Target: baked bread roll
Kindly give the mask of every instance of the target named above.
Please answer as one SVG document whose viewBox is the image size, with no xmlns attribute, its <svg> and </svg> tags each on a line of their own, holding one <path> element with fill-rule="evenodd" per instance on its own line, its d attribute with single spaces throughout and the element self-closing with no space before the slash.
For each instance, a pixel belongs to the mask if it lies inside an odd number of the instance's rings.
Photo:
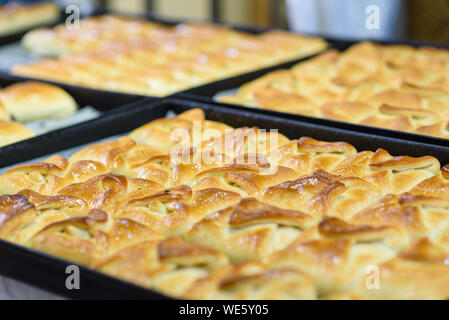
<svg viewBox="0 0 449 320">
<path fill-rule="evenodd" d="M 56 4 L 49 2 L 44 3 L 30 4 L 25 5 L 18 3 L 12 3 L 4 5 L 0 5 L 0 36 L 3 36 L 19 32 L 33 27 L 57 22 L 60 15 L 60 9 Z"/>
<path fill-rule="evenodd" d="M 54 119 L 63 119 L 71 116 L 77 111 L 77 105 L 75 101 L 67 92 L 60 88 L 52 85 L 43 83 L 30 81 L 17 83 L 9 86 L 0 91 L 0 100 L 8 111 L 14 118 L 17 122 L 29 122 L 37 120 Z"/>
<path fill-rule="evenodd" d="M 34 132 L 26 127 L 16 122 L 12 121 L 4 120 L 0 120 L 0 146 L 4 146 L 30 138 L 35 136 Z"/>
<path fill-rule="evenodd" d="M 0 99 L 0 120 L 10 120 L 10 115 L 9 113 L 1 101 Z"/>
<path fill-rule="evenodd" d="M 253 128 L 234 128 L 206 119 L 203 110 L 194 109 L 174 117 L 155 120 L 135 130 L 127 137 L 88 146 L 70 157 L 53 156 L 40 163 L 20 165 L 0 175 L 0 234 L 0 238 L 78 263 L 176 298 L 199 299 L 449 299 L 449 268 L 446 263 L 449 251 L 449 165 L 441 168 L 438 160 L 430 156 L 418 157 L 396 156 L 383 149 L 359 152 L 350 143 L 321 141 L 306 137 L 291 141 L 281 134 Z M 410 107 L 415 99 L 410 95 Z M 389 97 L 391 103 L 398 95 Z"/>
</svg>

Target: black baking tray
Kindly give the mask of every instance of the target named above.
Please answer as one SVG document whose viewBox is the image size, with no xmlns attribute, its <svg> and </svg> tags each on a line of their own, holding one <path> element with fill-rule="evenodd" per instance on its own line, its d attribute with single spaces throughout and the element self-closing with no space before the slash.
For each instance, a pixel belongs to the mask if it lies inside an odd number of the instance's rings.
<svg viewBox="0 0 449 320">
<path fill-rule="evenodd" d="M 224 107 L 228 107 L 235 110 L 253 110 L 262 114 L 277 116 L 338 128 L 379 135 L 387 137 L 392 137 L 412 141 L 445 146 L 448 145 L 448 139 L 434 137 L 369 126 L 307 116 L 290 113 L 246 107 L 248 106 L 226 103 L 221 103 L 214 100 L 214 97 L 217 93 L 228 90 L 236 89 L 249 82 L 257 79 L 275 70 L 287 69 L 302 61 L 310 59 L 312 57 L 307 57 L 295 63 L 288 63 L 249 73 L 222 80 L 187 90 L 174 95 L 176 97 L 202 102 L 219 104 Z M 372 41 L 383 44 L 401 44 L 410 45 L 415 47 L 430 46 L 449 50 L 449 44 L 417 41 L 412 40 L 396 41 Z M 337 49 L 342 51 L 359 42 L 358 41 L 330 38 L 325 38 L 329 45 L 329 49 Z"/>
<path fill-rule="evenodd" d="M 406 141 L 398 139 L 326 126 L 283 117 L 273 116 L 246 110 L 236 110 L 215 104 L 209 104 L 176 98 L 170 98 L 153 102 L 146 100 L 137 102 L 131 107 L 113 112 L 91 121 L 72 127 L 60 130 L 57 134 L 51 133 L 40 138 L 21 142 L 9 148 L 0 150 L 1 167 L 14 163 L 22 162 L 61 151 L 112 136 L 125 133 L 155 119 L 165 117 L 169 111 L 180 113 L 193 108 L 202 108 L 205 112 L 207 119 L 223 122 L 234 127 L 255 126 L 264 129 L 277 129 L 290 138 L 294 139 L 305 136 L 328 141 L 345 141 L 351 143 L 359 150 L 373 150 L 383 148 L 395 155 L 423 156 L 428 155 L 436 156 L 443 165 L 449 163 L 449 147 Z M 72 263 L 36 251 L 18 246 L 4 241 L 0 241 L 0 274 L 13 278 L 69 298 L 90 299 L 116 298 L 125 299 L 159 299 L 168 298 L 163 295 L 99 273 L 81 266 L 81 287 L 78 291 L 65 289 L 66 267 Z"/>
</svg>

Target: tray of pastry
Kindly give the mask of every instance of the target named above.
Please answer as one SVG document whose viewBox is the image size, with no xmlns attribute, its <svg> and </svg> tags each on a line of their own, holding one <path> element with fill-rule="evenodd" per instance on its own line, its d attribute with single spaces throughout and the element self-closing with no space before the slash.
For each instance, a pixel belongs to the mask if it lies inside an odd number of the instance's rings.
<svg viewBox="0 0 449 320">
<path fill-rule="evenodd" d="M 236 77 L 184 92 L 180 96 L 204 102 L 216 101 L 235 108 L 250 107 L 264 113 L 280 115 L 331 126 L 372 133 L 414 141 L 445 145 L 449 136 L 449 84 L 447 77 L 449 69 L 449 45 L 410 42 L 404 43 L 391 43 L 359 42 L 328 40 L 332 49 L 322 54 L 299 63 L 288 69 L 280 68 L 256 78 L 249 76 Z"/>
<path fill-rule="evenodd" d="M 247 299 L 447 299 L 449 295 L 448 239 L 449 231 L 449 167 L 449 148 L 362 133 L 243 110 L 234 110 L 217 105 L 172 98 L 154 102 L 140 101 L 138 106 L 113 113 L 46 138 L 41 152 L 34 152 L 33 157 L 48 155 L 47 159 L 10 168 L 0 176 L 0 229 L 1 273 L 68 297 L 83 298 L 131 298 Z M 66 290 L 67 265 L 80 265 L 81 286 L 79 290 Z M 39 141 L 19 143 L 21 151 L 39 148 Z M 15 162 L 30 161 L 24 152 L 13 155 Z M 86 144 L 84 148 L 65 151 Z"/>
<path fill-rule="evenodd" d="M 33 4 L 22 3 L 18 1 L 8 2 L 4 5 L 0 5 L 0 45 L 20 40 L 25 33 L 36 27 L 51 26 L 57 23 L 61 22 L 61 10 L 57 5 L 51 2 L 44 2 Z"/>
<path fill-rule="evenodd" d="M 27 33 L 20 43 L 13 43 L 0 49 L 0 58 L 4 54 L 9 57 L 13 51 L 16 59 L 0 64 L 1 70 L 14 76 L 43 79 L 59 83 L 64 83 L 101 90 L 161 97 L 190 88 L 240 74 L 290 62 L 321 52 L 328 46 L 325 40 L 318 37 L 308 37 L 283 31 L 241 27 L 235 28 L 224 25 L 205 22 L 172 23 L 150 17 L 140 18 L 107 14 L 86 17 L 80 21 L 80 29 L 71 30 L 62 24 L 53 28 L 40 28 Z"/>
<path fill-rule="evenodd" d="M 139 97 L 131 95 L 121 95 L 117 98 L 115 94 L 93 94 L 87 90 L 78 90 L 74 88 L 62 87 L 38 81 L 17 81 L 10 79 L 0 78 L 0 148 L 7 146 L 14 148 L 13 144 L 23 140 L 41 136 L 46 133 L 87 121 L 98 117 L 103 113 L 116 108 L 123 107 L 132 102 L 139 100 Z M 3 161 L 8 161 L 8 157 L 4 157 Z"/>
</svg>

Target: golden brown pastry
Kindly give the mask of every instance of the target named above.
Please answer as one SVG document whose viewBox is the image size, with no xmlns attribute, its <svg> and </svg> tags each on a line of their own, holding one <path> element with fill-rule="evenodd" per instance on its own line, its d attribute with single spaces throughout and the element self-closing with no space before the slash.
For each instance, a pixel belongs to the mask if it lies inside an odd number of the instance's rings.
<svg viewBox="0 0 449 320">
<path fill-rule="evenodd" d="M 14 118 L 17 122 L 29 122 L 37 120 L 58 119 L 66 118 L 71 116 L 77 111 L 77 105 L 75 101 L 67 92 L 60 88 L 49 84 L 29 81 L 16 83 L 9 86 L 0 91 L 0 100 L 8 111 Z"/>
<path fill-rule="evenodd" d="M 238 32 L 226 27 L 210 24 L 195 23 L 183 24 L 171 27 L 147 21 L 111 15 L 98 16 L 81 20 L 80 30 L 68 30 L 64 24 L 50 29 L 40 29 L 29 32 L 23 39 L 22 43 L 25 48 L 38 55 L 59 58 L 40 60 L 34 63 L 18 65 L 12 68 L 12 74 L 67 83 L 99 89 L 155 96 L 163 96 L 205 83 L 286 61 L 310 55 L 325 49 L 327 45 L 323 39 L 301 36 L 281 31 L 273 31 L 259 35 L 255 35 Z"/>
<path fill-rule="evenodd" d="M 349 143 L 320 141 L 307 137 L 292 141 L 277 132 L 266 132 L 257 128 L 232 128 L 224 124 L 207 120 L 202 109 L 193 109 L 175 117 L 155 120 L 135 130 L 127 137 L 86 147 L 70 157 L 53 156 L 40 163 L 23 165 L 10 169 L 0 177 L 0 238 L 63 258 L 177 298 L 206 299 L 449 299 L 449 166 L 441 168 L 438 160 L 430 156 L 419 157 L 395 156 L 383 149 L 359 152 Z M 415 110 L 416 96 L 406 94 L 410 109 Z M 404 96 L 388 95 L 390 104 Z"/>
<path fill-rule="evenodd" d="M 396 45 L 384 45 L 368 42 L 361 42 L 341 53 L 335 50 L 331 50 L 319 56 L 298 64 L 289 70 L 281 70 L 275 71 L 242 86 L 235 95 L 227 96 L 220 99 L 225 102 L 253 107 L 322 118 L 421 134 L 444 138 L 449 138 L 449 84 L 447 75 L 449 70 L 449 51 L 441 49 L 424 47 L 420 48 Z"/>
<path fill-rule="evenodd" d="M 4 36 L 6 35 L 20 32 L 36 26 L 54 23 L 59 19 L 60 13 L 60 9 L 56 4 L 49 2 L 34 4 L 28 4 L 26 5 L 15 2 L 0 6 L 0 36 Z"/>
<path fill-rule="evenodd" d="M 0 146 L 4 146 L 18 142 L 35 136 L 34 132 L 26 127 L 18 123 L 13 121 L 3 120 L 0 119 Z"/>
<path fill-rule="evenodd" d="M 77 105 L 75 101 L 67 92 L 60 88 L 49 84 L 37 82 L 29 81 L 27 82 L 19 82 L 8 86 L 0 91 L 0 146 L 4 146 L 10 144 L 35 136 L 35 133 L 29 128 L 18 123 L 22 123 L 42 120 L 61 119 L 73 116 L 77 110 Z"/>
</svg>

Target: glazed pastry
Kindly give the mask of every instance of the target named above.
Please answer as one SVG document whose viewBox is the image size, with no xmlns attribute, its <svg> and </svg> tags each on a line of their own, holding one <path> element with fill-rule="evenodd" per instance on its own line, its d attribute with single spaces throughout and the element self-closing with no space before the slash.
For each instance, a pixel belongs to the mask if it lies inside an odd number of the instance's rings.
<svg viewBox="0 0 449 320">
<path fill-rule="evenodd" d="M 67 158 L 54 156 L 40 163 L 23 165 L 10 169 L 0 177 L 0 238 L 66 259 L 176 298 L 205 299 L 447 299 L 449 275 L 449 169 L 430 156 L 417 157 L 395 156 L 385 150 L 359 151 L 347 142 L 328 142 L 306 137 L 291 141 L 281 134 L 252 128 L 234 128 L 206 119 L 203 110 L 193 109 L 175 117 L 154 120 L 118 140 L 91 145 Z"/>
<path fill-rule="evenodd" d="M 13 84 L 0 91 L 0 100 L 8 111 L 16 121 L 24 123 L 38 120 L 59 119 L 67 118 L 73 115 L 77 109 L 77 105 L 75 101 L 67 92 L 60 88 L 52 85 L 43 83 L 42 82 L 21 82 Z"/>
</svg>

